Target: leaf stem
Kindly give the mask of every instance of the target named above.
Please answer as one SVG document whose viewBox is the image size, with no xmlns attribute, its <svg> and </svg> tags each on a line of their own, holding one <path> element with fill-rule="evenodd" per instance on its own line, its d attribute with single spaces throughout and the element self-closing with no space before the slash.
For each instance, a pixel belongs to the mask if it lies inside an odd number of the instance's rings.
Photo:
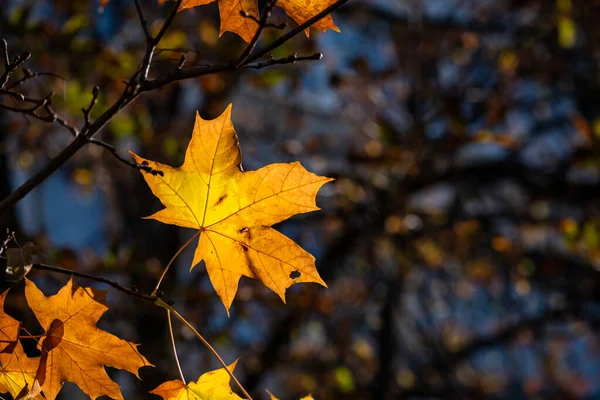
<svg viewBox="0 0 600 400">
<path fill-rule="evenodd" d="M 169 329 L 173 351 L 175 359 L 180 375 L 181 379 L 185 386 L 187 384 L 183 373 L 182 370 L 178 356 L 174 335 L 171 317 L 171 311 L 167 310 L 168 321 Z"/>
<path fill-rule="evenodd" d="M 170 267 L 179 254 L 196 238 L 200 235 L 201 231 L 199 230 L 179 249 L 171 259 L 163 271 L 154 289 L 151 294 L 151 296 L 156 296 L 156 295 L 163 280 Z"/>
<path fill-rule="evenodd" d="M 162 307 L 169 311 L 173 313 L 177 319 L 178 319 L 190 329 L 195 335 L 208 349 L 212 353 L 227 372 L 239 388 L 244 395 L 249 400 L 253 400 L 252 398 L 245 389 L 239 381 L 228 368 L 227 365 L 217 352 L 203 336 L 182 316 L 174 309 L 169 305 L 159 298 L 155 302 L 158 306 Z"/>
</svg>

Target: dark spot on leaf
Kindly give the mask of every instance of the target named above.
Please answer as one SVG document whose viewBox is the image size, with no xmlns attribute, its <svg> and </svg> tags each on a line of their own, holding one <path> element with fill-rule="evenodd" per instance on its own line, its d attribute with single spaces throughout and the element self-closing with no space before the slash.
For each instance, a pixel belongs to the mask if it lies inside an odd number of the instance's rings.
<svg viewBox="0 0 600 400">
<path fill-rule="evenodd" d="M 221 196 L 214 205 L 215 206 L 221 204 L 227 196 L 227 194 L 225 194 Z"/>
<path fill-rule="evenodd" d="M 248 247 L 245 245 L 244 244 L 240 244 L 244 252 L 248 252 Z"/>
<path fill-rule="evenodd" d="M 300 277 L 301 275 L 301 273 L 297 270 L 293 271 L 292 271 L 289 276 L 292 279 L 296 279 Z"/>
<path fill-rule="evenodd" d="M 61 343 L 64 333 L 64 325 L 62 321 L 58 319 L 54 319 L 51 324 L 47 331 L 46 336 L 42 342 L 41 346 L 44 351 L 48 352 L 57 347 Z"/>
</svg>

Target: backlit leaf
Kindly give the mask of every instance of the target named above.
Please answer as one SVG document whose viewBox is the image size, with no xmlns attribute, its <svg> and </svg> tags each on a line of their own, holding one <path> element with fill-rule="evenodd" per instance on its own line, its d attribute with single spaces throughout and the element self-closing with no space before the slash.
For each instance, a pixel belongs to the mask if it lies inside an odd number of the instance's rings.
<svg viewBox="0 0 600 400">
<path fill-rule="evenodd" d="M 201 375 L 197 382 L 191 382 L 186 385 L 180 380 L 174 380 L 166 382 L 162 384 L 150 392 L 162 397 L 165 400 L 239 400 L 243 399 L 233 392 L 230 387 L 230 377 L 224 367 Z M 233 371 L 237 361 L 228 366 L 229 371 Z"/>
<path fill-rule="evenodd" d="M 150 167 L 162 173 L 156 174 L 143 172 L 143 176 L 153 192 L 166 207 L 149 217 L 164 223 L 200 230 L 201 234 L 191 268 L 204 259 L 211 282 L 226 308 L 230 308 L 238 288 L 239 279 L 243 276 L 258 279 L 280 296 L 284 302 L 287 288 L 298 282 L 314 282 L 326 286 L 316 270 L 314 257 L 300 247 L 293 241 L 270 227 L 296 214 L 319 210 L 314 199 L 320 187 L 332 179 L 311 174 L 298 161 L 287 164 L 272 164 L 255 171 L 243 171 L 241 167 L 241 154 L 237 136 L 230 119 L 231 109 L 230 105 L 218 119 L 207 121 L 197 115 L 192 138 L 187 149 L 183 165 L 176 168 L 145 159 L 132 153 L 137 163 L 148 163 Z"/>
<path fill-rule="evenodd" d="M 96 327 L 96 323 L 108 308 L 104 300 L 106 292 L 90 288 L 79 287 L 71 280 L 55 295 L 46 297 L 31 280 L 26 279 L 25 294 L 29 305 L 46 334 L 40 339 L 38 347 L 42 353 L 36 377 L 46 398 L 54 400 L 61 388 L 63 383 L 67 381 L 75 383 L 92 399 L 105 395 L 115 399 L 123 399 L 119 386 L 108 377 L 104 365 L 120 369 L 124 369 L 138 376 L 138 368 L 151 365 L 138 351 L 135 344 L 123 340 Z"/>
</svg>

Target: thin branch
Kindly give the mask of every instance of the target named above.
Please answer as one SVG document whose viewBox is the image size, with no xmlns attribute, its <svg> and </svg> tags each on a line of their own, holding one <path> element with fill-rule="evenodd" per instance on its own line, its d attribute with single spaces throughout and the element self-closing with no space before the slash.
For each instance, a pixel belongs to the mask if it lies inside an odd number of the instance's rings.
<svg viewBox="0 0 600 400">
<path fill-rule="evenodd" d="M 229 369 L 227 365 L 219 355 L 217 352 L 203 336 L 182 316 L 172 307 L 159 298 L 158 298 L 155 303 L 160 306 L 171 312 L 194 333 L 199 340 L 206 346 L 217 359 L 233 380 L 240 389 L 242 393 L 246 396 L 248 400 L 252 400 L 252 398 L 238 380 Z"/>
<path fill-rule="evenodd" d="M 19 66 L 27 61 L 31 56 L 31 52 L 25 52 L 16 57 L 12 63 L 10 62 L 8 54 L 8 50 L 6 41 L 3 38 L 0 42 L 2 45 L 2 49 L 5 67 L 5 71 L 0 77 L 0 89 L 4 89 L 7 82 L 12 74 Z"/>
<path fill-rule="evenodd" d="M 302 61 L 321 60 L 323 56 L 322 53 L 316 53 L 312 55 L 308 56 L 298 57 L 296 53 L 295 53 L 287 57 L 276 59 L 271 57 L 268 60 L 246 65 L 244 68 L 259 69 L 274 65 L 281 64 L 292 64 L 298 61 Z"/>
<path fill-rule="evenodd" d="M 176 0 L 175 4 L 170 14 L 157 35 L 154 40 L 154 45 L 157 46 L 164 35 L 171 25 L 182 3 L 182 0 Z"/>
<path fill-rule="evenodd" d="M 0 102 L 0 107 L 9 111 L 33 117 L 44 122 L 52 123 L 56 122 L 71 132 L 73 136 L 77 136 L 79 134 L 79 130 L 68 122 L 65 118 L 57 114 L 55 110 L 51 107 L 53 93 L 50 93 L 42 99 L 36 99 L 23 96 L 23 98 L 17 100 L 33 104 L 33 106 L 28 108 L 16 107 L 10 106 Z M 40 108 L 44 110 L 45 114 L 39 112 Z"/>
<path fill-rule="evenodd" d="M 21 93 L 15 92 L 11 90 L 4 89 L 0 89 L 0 95 L 7 95 L 16 99 L 20 101 L 25 101 L 25 97 Z"/>
<path fill-rule="evenodd" d="M 277 0 L 270 0 L 265 6 L 260 19 L 258 22 L 258 27 L 253 37 L 239 58 L 235 64 L 237 69 L 244 64 L 250 54 L 254 49 L 272 14 L 272 11 L 277 3 Z M 245 17 L 251 17 L 246 13 Z"/>
<path fill-rule="evenodd" d="M 275 40 L 264 47 L 251 54 L 246 61 L 246 63 L 252 62 L 269 53 L 288 41 L 295 36 L 311 26 L 342 6 L 350 0 L 338 0 L 322 11 L 286 34 Z"/>
<path fill-rule="evenodd" d="M 139 2 L 139 0 L 134 0 L 134 2 L 139 19 L 141 27 L 142 27 L 147 44 L 152 45 L 154 40 L 149 30 L 148 24 L 146 18 L 145 18 L 143 10 Z"/>
<path fill-rule="evenodd" d="M 84 126 L 81 131 L 86 131 L 89 127 L 91 125 L 90 118 L 90 114 L 93 108 L 96 104 L 98 99 L 99 93 L 99 87 L 95 86 L 92 91 L 92 98 L 88 107 L 89 108 L 82 108 L 82 110 L 84 118 Z"/>
<path fill-rule="evenodd" d="M 279 24 L 267 23 L 264 25 L 266 29 L 268 27 L 280 30 L 284 29 L 287 25 L 285 22 Z M 241 11 L 240 14 L 244 17 L 250 19 L 258 24 L 260 24 L 260 20 L 254 16 L 244 11 Z"/>
<path fill-rule="evenodd" d="M 101 283 L 106 284 L 119 291 L 149 302 L 155 303 L 158 297 L 141 293 L 135 289 L 128 288 L 118 283 L 100 276 L 97 276 L 64 268 L 42 264 L 36 264 L 32 264 L 32 269 L 42 270 L 47 271 L 88 279 Z"/>
<path fill-rule="evenodd" d="M 14 232 L 10 232 L 9 228 L 8 230 L 7 228 L 7 236 L 0 247 L 0 256 L 2 256 L 8 245 L 13 239 L 14 241 Z"/>
<path fill-rule="evenodd" d="M 0 49 L 2 53 L 2 56 L 4 64 L 4 68 L 8 70 L 10 63 L 8 52 L 8 46 L 6 41 L 3 37 L 0 40 Z"/>
<path fill-rule="evenodd" d="M 124 158 L 119 154 L 114 146 L 101 140 L 96 139 L 92 138 L 88 138 L 87 142 L 94 145 L 101 147 L 109 151 L 112 156 L 120 162 L 132 168 L 150 173 L 154 175 L 158 175 L 163 176 L 164 174 L 162 171 L 156 170 L 151 167 L 147 164 L 139 164 Z"/>
<path fill-rule="evenodd" d="M 171 25 L 183 0 L 177 0 L 175 5 L 155 38 L 149 37 L 147 36 L 146 52 L 142 63 L 141 72 L 138 79 L 140 85 L 146 82 L 149 74 L 150 69 L 156 48 L 164 35 Z M 143 17 L 140 13 L 140 20 L 141 22 Z M 137 0 L 136 0 L 136 8 L 138 5 Z M 145 29 L 147 30 L 147 24 Z M 139 9 L 141 12 L 141 7 Z"/>
<path fill-rule="evenodd" d="M 8 85 L 7 84 L 7 89 L 13 89 L 17 87 L 21 86 L 29 80 L 41 76 L 48 76 L 65 81 L 65 78 L 57 74 L 49 72 L 33 72 L 28 68 L 22 68 L 24 75 L 23 77 L 15 81 Z"/>
</svg>

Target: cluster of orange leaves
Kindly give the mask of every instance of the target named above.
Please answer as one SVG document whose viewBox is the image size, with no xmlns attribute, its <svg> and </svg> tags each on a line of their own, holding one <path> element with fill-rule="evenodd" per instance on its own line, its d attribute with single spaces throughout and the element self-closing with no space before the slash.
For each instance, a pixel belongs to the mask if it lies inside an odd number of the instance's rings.
<svg viewBox="0 0 600 400">
<path fill-rule="evenodd" d="M 247 42 L 251 41 L 258 28 L 257 20 L 259 19 L 258 4 L 258 0 L 183 0 L 180 7 L 179 11 L 216 2 L 218 3 L 221 24 L 220 27 L 220 35 L 227 31 L 237 34 Z M 281 8 L 293 19 L 299 24 L 303 23 L 328 7 L 337 0 L 279 0 L 276 5 Z M 312 26 L 323 31 L 330 29 L 340 32 L 330 15 L 322 19 Z M 101 5 L 105 5 L 111 0 L 101 0 Z M 252 18 L 243 16 L 242 11 Z M 162 4 L 166 0 L 158 0 Z"/>
<path fill-rule="evenodd" d="M 314 257 L 291 240 L 270 227 L 296 214 L 318 210 L 314 199 L 320 187 L 331 179 L 308 172 L 300 163 L 272 164 L 255 171 L 243 171 L 238 139 L 230 119 L 231 109 L 230 105 L 221 116 L 213 120 L 204 120 L 197 115 L 192 137 L 182 166 L 175 168 L 142 158 L 132 153 L 137 163 L 146 163 L 158 173 L 142 173 L 152 191 L 166 207 L 149 217 L 164 223 L 197 229 L 200 237 L 191 268 L 204 260 L 212 284 L 228 311 L 232 303 L 242 276 L 258 279 L 285 300 L 286 288 L 298 282 L 314 282 L 326 286 L 316 270 Z M 7 293 L 0 294 L 0 393 L 9 393 L 16 399 L 55 399 L 64 382 L 76 383 L 92 400 L 103 395 L 116 399 L 123 399 L 119 386 L 108 377 L 104 366 L 127 370 L 137 376 L 139 368 L 152 365 L 139 352 L 136 345 L 97 328 L 96 323 L 108 309 L 105 291 L 79 287 L 71 280 L 54 295 L 47 298 L 32 281 L 25 279 L 25 298 L 45 333 L 39 336 L 22 335 L 21 323 L 4 312 L 4 303 Z M 228 371 L 221 369 L 202 374 L 198 381 L 185 385 L 181 380 L 167 381 L 152 391 L 166 400 L 191 399 L 233 400 L 241 398 L 231 391 Z M 19 338 L 36 338 L 40 357 L 27 357 Z M 232 371 L 236 362 L 227 367 Z"/>
</svg>

